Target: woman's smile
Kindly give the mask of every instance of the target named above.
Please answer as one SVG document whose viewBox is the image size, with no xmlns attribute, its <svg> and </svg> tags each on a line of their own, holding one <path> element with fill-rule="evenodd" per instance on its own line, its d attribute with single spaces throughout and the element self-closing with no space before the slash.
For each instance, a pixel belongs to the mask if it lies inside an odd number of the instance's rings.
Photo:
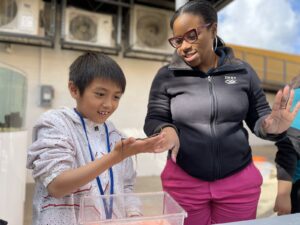
<svg viewBox="0 0 300 225">
<path fill-rule="evenodd" d="M 187 53 L 184 55 L 184 59 L 186 62 L 190 62 L 194 60 L 197 56 L 197 52 L 195 51 Z"/>
</svg>

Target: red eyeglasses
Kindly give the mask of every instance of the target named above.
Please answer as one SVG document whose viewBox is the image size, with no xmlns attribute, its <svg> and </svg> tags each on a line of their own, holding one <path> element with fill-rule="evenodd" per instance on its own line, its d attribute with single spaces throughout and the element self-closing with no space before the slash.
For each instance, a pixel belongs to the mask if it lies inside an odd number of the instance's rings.
<svg viewBox="0 0 300 225">
<path fill-rule="evenodd" d="M 182 45 L 183 41 L 184 40 L 188 42 L 189 43 L 193 43 L 198 40 L 198 36 L 199 36 L 203 28 L 205 28 L 211 25 L 211 23 L 207 23 L 209 24 L 205 24 L 198 27 L 190 30 L 185 33 L 184 35 L 180 36 L 172 37 L 168 39 L 169 43 L 175 48 L 179 48 Z"/>
</svg>

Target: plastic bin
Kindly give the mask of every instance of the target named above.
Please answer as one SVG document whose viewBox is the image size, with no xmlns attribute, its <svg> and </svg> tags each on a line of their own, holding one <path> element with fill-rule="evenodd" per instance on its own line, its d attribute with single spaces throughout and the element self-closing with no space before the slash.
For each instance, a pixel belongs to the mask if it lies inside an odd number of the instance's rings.
<svg viewBox="0 0 300 225">
<path fill-rule="evenodd" d="M 158 192 L 156 193 L 126 194 L 122 194 L 106 196 L 87 196 L 82 198 L 81 201 L 79 215 L 79 225 L 98 225 L 102 224 L 109 225 L 182 225 L 187 214 L 171 196 L 164 192 Z M 112 214 L 107 213 L 112 208 Z M 105 211 L 105 205 L 107 206 L 106 209 Z"/>
</svg>

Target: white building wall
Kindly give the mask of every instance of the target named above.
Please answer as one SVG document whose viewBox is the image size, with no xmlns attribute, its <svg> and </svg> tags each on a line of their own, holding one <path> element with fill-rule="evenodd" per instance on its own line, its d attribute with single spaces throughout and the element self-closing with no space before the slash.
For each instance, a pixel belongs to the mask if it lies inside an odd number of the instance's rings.
<svg viewBox="0 0 300 225">
<path fill-rule="evenodd" d="M 25 168 L 26 158 L 26 153 L 25 148 L 27 140 L 27 131 L 20 131 L 18 132 L 0 132 L 0 198 L 1 202 L 0 207 L 0 219 L 4 219 L 10 222 L 7 224 L 15 225 L 19 225 L 23 223 L 23 209 L 25 198 L 25 188 L 26 172 Z"/>
</svg>

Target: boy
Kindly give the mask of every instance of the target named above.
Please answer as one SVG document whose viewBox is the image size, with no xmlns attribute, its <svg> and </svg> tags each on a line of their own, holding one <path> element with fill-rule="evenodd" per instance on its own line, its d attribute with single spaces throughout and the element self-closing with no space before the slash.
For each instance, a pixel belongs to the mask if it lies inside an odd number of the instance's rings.
<svg viewBox="0 0 300 225">
<path fill-rule="evenodd" d="M 76 101 L 76 109 L 65 108 L 48 111 L 39 118 L 33 130 L 33 142 L 28 151 L 27 168 L 32 169 L 36 184 L 33 202 L 33 225 L 42 225 L 51 224 L 60 225 L 64 224 L 77 225 L 78 214 L 80 203 L 80 198 L 84 195 L 100 195 L 133 192 L 134 181 L 136 176 L 131 159 L 126 157 L 143 152 L 163 151 L 159 148 L 164 139 L 163 134 L 143 140 L 137 140 L 133 138 L 124 139 L 122 135 L 108 119 L 117 108 L 121 97 L 125 90 L 126 82 L 124 74 L 118 64 L 108 56 L 98 53 L 89 52 L 77 58 L 70 67 L 68 87 L 71 95 Z M 127 216 L 139 215 L 139 211 L 133 202 L 127 204 L 126 210 Z M 112 207 L 108 201 L 104 206 L 107 219 L 112 216 Z"/>
</svg>

